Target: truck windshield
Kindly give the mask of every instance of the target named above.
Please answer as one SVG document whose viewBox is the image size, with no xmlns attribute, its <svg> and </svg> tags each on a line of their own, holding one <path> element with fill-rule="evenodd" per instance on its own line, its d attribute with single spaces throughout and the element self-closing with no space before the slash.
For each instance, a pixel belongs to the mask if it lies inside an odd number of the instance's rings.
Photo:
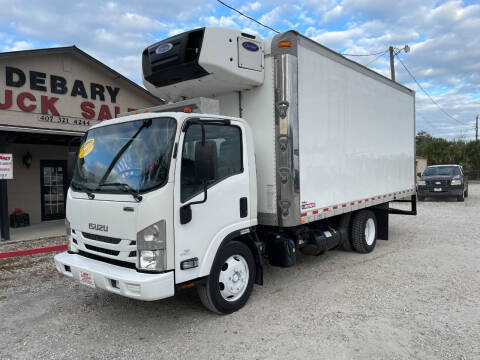
<svg viewBox="0 0 480 360">
<path fill-rule="evenodd" d="M 456 166 L 439 166 L 437 167 L 429 167 L 424 171 L 423 175 L 426 176 L 433 176 L 437 175 L 444 176 L 449 176 L 460 175 L 460 171 L 458 167 Z"/>
<path fill-rule="evenodd" d="M 176 119 L 164 117 L 163 118 L 145 119 L 109 125 L 92 129 L 88 132 L 80 149 L 71 185 L 74 189 L 82 191 L 111 192 L 144 192 L 163 185 L 167 182 L 170 162 L 176 130 Z"/>
</svg>

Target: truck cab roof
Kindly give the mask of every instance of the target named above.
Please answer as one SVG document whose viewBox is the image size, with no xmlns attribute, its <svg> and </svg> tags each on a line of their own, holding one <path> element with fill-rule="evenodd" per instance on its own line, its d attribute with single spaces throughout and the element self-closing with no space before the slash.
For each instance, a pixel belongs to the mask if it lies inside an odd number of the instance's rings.
<svg viewBox="0 0 480 360">
<path fill-rule="evenodd" d="M 179 123 L 179 125 L 183 124 L 185 120 L 193 118 L 197 118 L 200 120 L 213 120 L 211 119 L 228 120 L 237 121 L 246 124 L 244 120 L 240 118 L 227 116 L 196 113 L 176 112 L 152 112 L 144 111 L 140 110 L 138 114 L 130 115 L 125 116 L 103 121 L 99 124 L 92 126 L 89 130 L 95 128 L 133 121 L 144 119 L 160 117 L 172 117 L 176 119 Z"/>
</svg>

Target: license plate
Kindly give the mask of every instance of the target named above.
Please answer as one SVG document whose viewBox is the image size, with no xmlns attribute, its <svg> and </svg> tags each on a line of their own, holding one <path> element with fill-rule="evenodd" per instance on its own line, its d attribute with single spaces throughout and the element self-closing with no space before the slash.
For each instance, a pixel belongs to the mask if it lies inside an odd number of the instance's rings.
<svg viewBox="0 0 480 360">
<path fill-rule="evenodd" d="M 434 191 L 437 192 L 441 192 L 442 190 L 442 188 L 434 188 Z"/>
<path fill-rule="evenodd" d="M 80 271 L 80 283 L 87 286 L 94 288 L 95 288 L 95 284 L 93 278 L 94 277 L 90 274 L 89 273 Z"/>
</svg>

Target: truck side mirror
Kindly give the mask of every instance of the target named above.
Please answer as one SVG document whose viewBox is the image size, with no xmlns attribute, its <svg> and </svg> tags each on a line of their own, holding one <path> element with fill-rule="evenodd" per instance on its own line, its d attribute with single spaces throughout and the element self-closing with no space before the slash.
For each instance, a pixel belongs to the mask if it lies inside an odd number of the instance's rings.
<svg viewBox="0 0 480 360">
<path fill-rule="evenodd" d="M 464 169 L 463 173 L 466 177 L 467 176 L 469 175 L 469 171 L 465 170 Z"/>
<path fill-rule="evenodd" d="M 421 177 L 422 173 L 421 172 L 417 172 L 417 176 L 420 177 Z"/>
<path fill-rule="evenodd" d="M 77 152 L 68 152 L 67 159 L 67 171 L 68 183 L 69 181 L 69 184 L 73 177 L 73 174 L 78 156 Z"/>
<path fill-rule="evenodd" d="M 182 225 L 190 222 L 192 218 L 192 213 L 191 206 L 197 204 L 203 203 L 207 201 L 207 194 L 208 182 L 216 179 L 217 171 L 217 149 L 215 141 L 204 141 L 196 144 L 195 149 L 195 175 L 197 179 L 201 179 L 203 182 L 204 199 L 200 201 L 192 202 L 182 206 L 180 209 L 180 222 Z"/>
</svg>

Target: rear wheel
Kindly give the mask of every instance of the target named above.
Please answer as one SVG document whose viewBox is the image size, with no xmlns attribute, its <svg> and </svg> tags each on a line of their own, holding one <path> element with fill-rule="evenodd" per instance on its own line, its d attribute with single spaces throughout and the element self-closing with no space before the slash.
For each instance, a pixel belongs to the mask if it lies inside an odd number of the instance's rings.
<svg viewBox="0 0 480 360">
<path fill-rule="evenodd" d="M 245 305 L 252 291 L 255 277 L 255 264 L 253 256 L 247 245 L 237 241 L 233 241 L 226 244 L 219 250 L 212 266 L 211 272 L 206 284 L 197 286 L 200 299 L 207 308 L 212 311 L 221 314 L 228 314 L 238 310 Z"/>
<path fill-rule="evenodd" d="M 374 213 L 370 210 L 362 210 L 355 214 L 352 223 L 352 244 L 354 249 L 358 252 L 363 253 L 367 253 L 371 252 L 375 248 L 377 236 L 377 221 Z"/>
</svg>

